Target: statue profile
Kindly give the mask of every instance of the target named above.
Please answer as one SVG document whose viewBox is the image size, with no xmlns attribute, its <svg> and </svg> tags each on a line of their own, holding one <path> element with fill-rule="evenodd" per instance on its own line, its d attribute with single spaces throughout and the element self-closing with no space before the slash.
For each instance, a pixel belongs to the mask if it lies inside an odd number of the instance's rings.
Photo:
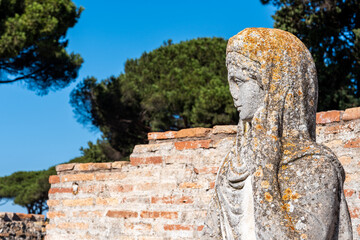
<svg viewBox="0 0 360 240">
<path fill-rule="evenodd" d="M 295 36 L 282 30 L 261 28 L 248 28 L 231 38 L 228 43 L 226 53 L 226 61 L 230 91 L 240 118 L 236 142 L 220 166 L 215 185 L 215 192 L 203 233 L 202 239 L 224 239 L 228 240 L 239 239 L 314 239 L 318 240 L 335 239 L 347 240 L 352 238 L 351 222 L 343 190 L 345 174 L 340 162 L 331 150 L 324 146 L 316 143 L 316 137 L 317 79 L 315 65 L 310 53 L 303 43 Z"/>
</svg>

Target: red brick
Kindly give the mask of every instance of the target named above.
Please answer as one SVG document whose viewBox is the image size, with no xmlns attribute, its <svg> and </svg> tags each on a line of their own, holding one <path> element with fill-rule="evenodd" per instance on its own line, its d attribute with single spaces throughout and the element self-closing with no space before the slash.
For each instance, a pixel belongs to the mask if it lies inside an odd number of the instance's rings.
<svg viewBox="0 0 360 240">
<path fill-rule="evenodd" d="M 58 200 L 47 200 L 47 204 L 49 207 L 56 206 L 60 204 L 60 201 Z"/>
<path fill-rule="evenodd" d="M 342 119 L 345 121 L 349 120 L 360 119 L 360 107 L 354 107 L 356 108 L 352 108 L 346 109 L 343 115 Z"/>
<path fill-rule="evenodd" d="M 125 178 L 129 174 L 122 172 L 108 172 L 104 173 L 96 173 L 95 178 L 95 179 L 99 181 L 110 180 L 121 180 Z"/>
<path fill-rule="evenodd" d="M 118 204 L 119 200 L 116 198 L 105 198 L 99 197 L 97 198 L 96 199 L 96 205 L 108 205 L 113 206 Z"/>
<path fill-rule="evenodd" d="M 74 163 L 70 163 L 68 164 L 63 164 L 56 166 L 56 171 L 59 172 L 64 171 L 68 171 L 73 170 L 73 169 L 75 165 Z"/>
<path fill-rule="evenodd" d="M 94 203 L 94 199 L 92 198 L 86 198 L 82 199 L 67 199 L 63 200 L 63 205 L 71 207 L 80 206 L 92 206 Z"/>
<path fill-rule="evenodd" d="M 164 230 L 169 231 L 177 231 L 186 230 L 188 231 L 193 229 L 193 226 L 192 225 L 188 225 L 172 224 L 168 224 L 164 225 Z"/>
<path fill-rule="evenodd" d="M 78 229 L 83 230 L 88 229 L 88 225 L 87 223 L 71 222 L 65 222 L 57 224 L 57 228 L 62 229 Z"/>
<path fill-rule="evenodd" d="M 348 141 L 344 146 L 346 148 L 360 148 L 360 138 L 356 138 L 358 139 L 353 139 Z"/>
<path fill-rule="evenodd" d="M 130 159 L 131 165 L 136 166 L 143 164 L 161 164 L 163 162 L 163 158 L 159 156 L 155 156 L 151 157 L 130 157 Z"/>
<path fill-rule="evenodd" d="M 129 164 L 129 161 L 114 161 L 116 162 L 112 162 L 111 165 L 112 169 L 120 169 L 124 166 Z"/>
<path fill-rule="evenodd" d="M 359 218 L 360 214 L 360 208 L 358 207 L 354 207 L 356 208 L 351 208 L 349 209 L 350 215 L 352 219 Z"/>
<path fill-rule="evenodd" d="M 74 192 L 72 190 L 72 188 L 50 188 L 48 193 L 50 194 L 61 193 L 70 193 Z"/>
<path fill-rule="evenodd" d="M 75 217 L 83 218 L 94 217 L 101 217 L 103 213 L 100 211 L 79 211 L 77 212 L 72 212 L 72 216 Z"/>
<path fill-rule="evenodd" d="M 181 138 L 190 137 L 188 138 L 197 137 L 204 137 L 208 135 L 212 130 L 211 128 L 190 128 L 188 129 L 183 129 L 179 131 L 178 132 L 176 138 Z"/>
<path fill-rule="evenodd" d="M 58 218 L 65 217 L 65 213 L 60 211 L 59 212 L 53 211 L 55 212 L 47 212 L 47 218 L 54 219 L 54 218 Z"/>
<path fill-rule="evenodd" d="M 168 131 L 164 132 L 152 132 L 148 133 L 148 140 L 155 140 L 168 139 L 172 139 L 176 138 L 177 134 L 177 131 Z"/>
<path fill-rule="evenodd" d="M 61 177 L 61 181 L 64 182 L 81 181 L 87 181 L 94 180 L 94 173 L 89 173 L 85 174 L 74 174 L 64 175 Z"/>
<path fill-rule="evenodd" d="M 144 218 L 161 218 L 170 219 L 174 219 L 178 218 L 178 214 L 177 212 L 173 212 L 157 211 L 142 211 L 140 214 L 141 217 Z"/>
<path fill-rule="evenodd" d="M 345 197 L 351 197 L 354 193 L 355 191 L 351 189 L 344 189 L 344 193 Z"/>
<path fill-rule="evenodd" d="M 49 183 L 52 184 L 60 183 L 60 177 L 56 175 L 51 175 L 53 176 L 49 176 Z"/>
<path fill-rule="evenodd" d="M 357 231 L 359 237 L 360 235 L 360 223 L 357 228 Z"/>
<path fill-rule="evenodd" d="M 138 213 L 137 212 L 129 211 L 117 211 L 109 210 L 106 215 L 106 216 L 114 218 L 136 218 L 138 217 Z"/>
<path fill-rule="evenodd" d="M 215 187 L 215 182 L 214 181 L 209 183 L 209 187 L 210 189 L 214 189 Z"/>
<path fill-rule="evenodd" d="M 87 163 L 77 164 L 74 166 L 74 170 L 79 171 L 88 171 L 103 170 L 107 170 L 111 169 L 111 163 L 106 163 L 107 162 L 103 163 Z"/>
<path fill-rule="evenodd" d="M 237 126 L 235 125 L 218 125 L 220 126 L 215 126 L 214 125 L 212 134 L 236 134 L 237 132 Z"/>
<path fill-rule="evenodd" d="M 175 142 L 174 144 L 177 150 L 193 149 L 202 148 L 209 148 L 210 146 L 211 140 L 199 140 L 195 141 L 189 141 Z"/>
<path fill-rule="evenodd" d="M 334 110 L 335 111 L 320 112 L 316 114 L 316 123 L 319 124 L 324 124 L 334 122 L 339 122 L 340 120 L 340 116 L 342 111 L 338 111 Z"/>
<path fill-rule="evenodd" d="M 173 196 L 170 196 L 166 197 L 152 197 L 151 199 L 151 203 L 155 204 L 159 203 L 168 204 L 190 204 L 194 202 L 192 198 L 189 196 L 183 196 L 179 197 Z"/>
<path fill-rule="evenodd" d="M 208 167 L 198 168 L 194 168 L 194 172 L 197 174 L 206 174 L 210 173 L 217 174 L 217 172 L 219 168 L 220 167 L 214 166 L 216 167 Z"/>
</svg>

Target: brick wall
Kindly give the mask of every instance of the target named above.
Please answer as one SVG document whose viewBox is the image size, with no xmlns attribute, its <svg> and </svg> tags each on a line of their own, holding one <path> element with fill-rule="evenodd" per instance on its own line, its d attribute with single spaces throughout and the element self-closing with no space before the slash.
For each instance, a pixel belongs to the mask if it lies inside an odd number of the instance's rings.
<svg viewBox="0 0 360 240">
<path fill-rule="evenodd" d="M 45 235 L 45 226 L 44 215 L 27 214 L 19 213 L 6 213 L 2 212 L 0 215 L 0 239 L 27 239 L 25 240 L 32 239 L 43 239 Z"/>
<path fill-rule="evenodd" d="M 198 128 L 158 133 L 148 133 L 149 144 L 135 146 L 129 162 L 98 163 L 78 164 L 66 164 L 57 166 L 57 176 L 51 176 L 49 180 L 52 186 L 49 192 L 49 208 L 48 217 L 51 221 L 47 226 L 47 239 L 188 239 L 196 239 L 202 229 L 207 207 L 213 192 L 215 177 L 220 162 L 233 144 L 236 133 L 236 126 L 216 126 L 212 128 Z M 360 239 L 360 113 L 360 108 L 355 108 L 344 111 L 321 112 L 317 114 L 317 131 L 318 141 L 332 148 L 342 163 L 347 174 L 345 185 L 345 192 L 348 202 L 353 224 L 355 239 Z"/>
</svg>

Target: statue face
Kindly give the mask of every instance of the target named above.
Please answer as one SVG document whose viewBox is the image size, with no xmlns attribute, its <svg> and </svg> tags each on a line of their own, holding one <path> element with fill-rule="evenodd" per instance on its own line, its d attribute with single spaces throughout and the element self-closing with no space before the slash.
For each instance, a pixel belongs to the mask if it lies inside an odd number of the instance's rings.
<svg viewBox="0 0 360 240">
<path fill-rule="evenodd" d="M 240 119 L 244 121 L 251 121 L 255 113 L 260 107 L 263 103 L 264 95 L 264 90 L 260 87 L 259 82 L 261 82 L 259 71 L 260 67 L 260 64 L 246 57 L 241 54 L 235 52 L 231 52 L 227 54 L 226 61 L 228 72 L 228 79 L 230 91 L 233 98 L 234 104 L 239 114 Z"/>
</svg>

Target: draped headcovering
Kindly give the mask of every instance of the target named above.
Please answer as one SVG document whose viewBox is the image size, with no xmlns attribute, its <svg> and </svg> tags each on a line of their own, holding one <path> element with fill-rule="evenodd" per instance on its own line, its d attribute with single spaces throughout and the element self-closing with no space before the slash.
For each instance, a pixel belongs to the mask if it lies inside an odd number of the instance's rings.
<svg viewBox="0 0 360 240">
<path fill-rule="evenodd" d="M 204 238 L 241 239 L 254 239 L 255 235 L 251 233 L 251 224 L 245 228 L 240 227 L 248 220 L 255 222 L 256 239 L 278 239 L 299 236 L 301 232 L 295 229 L 295 221 L 301 221 L 296 214 L 301 215 L 307 219 L 309 225 L 311 221 L 319 222 L 327 226 L 326 220 L 314 213 L 306 213 L 307 204 L 306 191 L 316 191 L 320 197 L 330 194 L 326 188 L 310 186 L 306 186 L 307 182 L 302 182 L 303 186 L 297 186 L 297 190 L 301 192 L 304 197 L 300 199 L 293 214 L 287 211 L 289 204 L 283 201 L 282 187 L 287 186 L 285 179 L 289 179 L 290 175 L 285 177 L 281 175 L 280 170 L 286 169 L 287 165 L 298 166 L 297 177 L 308 179 L 308 175 L 304 166 L 304 160 L 313 158 L 322 160 L 334 169 L 335 175 L 334 185 L 339 191 L 334 198 L 330 197 L 335 209 L 343 221 L 337 220 L 330 224 L 333 229 L 331 233 L 320 233 L 332 237 L 341 236 L 343 240 L 351 236 L 351 225 L 343 190 L 344 170 L 334 154 L 326 147 L 316 143 L 317 79 L 315 65 L 310 53 L 304 44 L 291 33 L 277 29 L 257 28 L 247 28 L 230 39 L 227 46 L 226 53 L 228 57 L 235 54 L 239 54 L 251 60 L 257 68 L 259 77 L 255 80 L 264 92 L 263 104 L 259 108 L 250 122 L 240 121 L 238 130 L 237 143 L 224 160 L 219 170 L 215 186 L 215 195 L 212 208 L 216 211 L 210 211 L 206 230 L 209 234 Z M 244 189 L 233 189 L 228 182 L 229 176 L 240 174 L 236 172 L 237 168 L 245 164 L 250 175 L 246 181 L 250 181 L 250 187 L 245 184 Z M 247 212 L 254 215 L 251 220 Z M 266 180 L 271 174 L 273 177 Z M 236 64 L 242 66 L 243 62 Z M 266 188 L 261 184 L 266 183 Z M 306 226 L 311 228 L 315 226 Z"/>
</svg>

